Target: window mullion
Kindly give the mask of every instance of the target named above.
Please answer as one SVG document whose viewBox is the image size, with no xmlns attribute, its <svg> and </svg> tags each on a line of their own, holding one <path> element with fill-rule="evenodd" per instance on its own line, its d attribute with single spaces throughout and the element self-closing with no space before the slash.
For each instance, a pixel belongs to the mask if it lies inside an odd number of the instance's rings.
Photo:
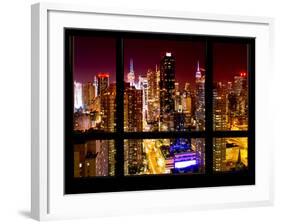
<svg viewBox="0 0 281 224">
<path fill-rule="evenodd" d="M 123 142 L 124 134 L 123 136 L 124 130 L 124 104 L 123 106 L 124 98 L 124 79 L 123 81 L 124 73 L 124 52 L 123 39 L 121 35 L 118 35 L 116 39 L 116 127 L 117 137 L 115 138 L 116 150 L 116 167 L 115 171 L 116 171 L 115 175 L 119 177 L 125 176 L 124 175 L 124 140 Z"/>
<path fill-rule="evenodd" d="M 212 101 L 213 93 L 213 87 L 212 89 L 213 83 L 213 49 L 212 38 L 208 38 L 206 41 L 206 63 L 205 84 L 205 128 L 206 132 L 205 147 L 205 172 L 208 174 L 212 174 L 213 168 L 213 99 Z"/>
</svg>

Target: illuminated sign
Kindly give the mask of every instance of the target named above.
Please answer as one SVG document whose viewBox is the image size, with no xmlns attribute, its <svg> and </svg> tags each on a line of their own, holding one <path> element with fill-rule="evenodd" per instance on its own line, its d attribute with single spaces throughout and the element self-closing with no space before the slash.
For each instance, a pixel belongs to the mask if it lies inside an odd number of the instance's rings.
<svg viewBox="0 0 281 224">
<path fill-rule="evenodd" d="M 196 160 L 189 160 L 187 161 L 175 162 L 175 168 L 180 169 L 180 168 L 184 168 L 194 165 L 196 165 Z"/>
</svg>

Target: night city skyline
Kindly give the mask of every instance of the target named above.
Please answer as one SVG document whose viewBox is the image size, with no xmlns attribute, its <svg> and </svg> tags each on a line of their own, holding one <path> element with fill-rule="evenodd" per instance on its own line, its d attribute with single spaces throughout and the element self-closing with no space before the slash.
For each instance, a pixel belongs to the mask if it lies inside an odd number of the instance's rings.
<svg viewBox="0 0 281 224">
<path fill-rule="evenodd" d="M 137 76 L 146 74 L 148 69 L 154 69 L 156 65 L 159 66 L 159 60 L 167 52 L 171 52 L 175 56 L 177 61 L 176 70 L 177 81 L 181 84 L 183 80 L 191 80 L 191 85 L 196 67 L 197 61 L 199 61 L 201 69 L 205 69 L 205 46 L 203 42 L 197 41 L 177 41 L 130 39 L 124 39 L 124 74 L 126 75 L 129 71 L 130 59 L 133 59 L 135 75 Z M 110 73 L 110 82 L 115 82 L 116 78 L 115 39 L 108 37 L 95 37 L 79 36 L 74 38 L 75 47 L 74 54 L 73 79 L 78 82 L 84 83 L 93 81 L 94 76 L 100 73 Z M 213 71 L 214 79 L 222 81 L 231 81 L 232 77 L 243 72 L 247 71 L 247 45 L 236 43 L 215 43 L 214 48 L 214 62 Z"/>
<path fill-rule="evenodd" d="M 123 110 L 122 127 L 124 132 L 128 133 L 133 132 L 202 132 L 206 130 L 205 123 L 206 109 L 205 88 L 212 88 L 213 126 L 213 131 L 248 131 L 248 63 L 247 44 L 227 43 L 214 43 L 213 48 L 213 86 L 205 85 L 206 53 L 205 42 L 194 40 L 184 41 L 148 39 L 124 39 L 124 77 L 123 102 L 119 102 L 115 75 L 116 57 L 115 39 L 107 37 L 75 37 L 73 43 L 73 132 L 79 134 L 92 133 L 115 133 L 118 120 L 117 105 L 121 103 Z M 143 175 L 189 173 L 205 173 L 205 138 L 190 138 L 188 134 L 185 138 L 180 137 L 152 139 L 124 139 L 123 145 L 124 157 L 124 175 Z M 114 140 L 93 139 L 74 144 L 74 177 L 101 176 L 114 176 L 116 171 L 115 164 L 118 151 Z M 248 142 L 246 137 L 213 138 L 213 171 L 218 172 L 237 171 L 246 170 L 248 165 Z"/>
</svg>

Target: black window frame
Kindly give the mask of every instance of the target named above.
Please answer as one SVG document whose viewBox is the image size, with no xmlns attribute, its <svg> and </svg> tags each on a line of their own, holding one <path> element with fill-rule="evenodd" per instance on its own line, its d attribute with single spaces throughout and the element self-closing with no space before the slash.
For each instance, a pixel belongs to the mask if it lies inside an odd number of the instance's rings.
<svg viewBox="0 0 281 224">
<path fill-rule="evenodd" d="M 100 30 L 95 30 L 71 28 L 64 28 L 64 35 L 64 133 L 64 194 L 111 192 L 145 190 L 185 188 L 221 186 L 250 185 L 255 185 L 255 38 L 249 37 L 216 36 L 206 35 L 198 35 L 167 33 Z M 124 132 L 124 110 L 123 106 L 124 98 L 124 38 L 166 39 L 164 40 L 200 40 L 205 42 L 206 67 L 205 84 L 205 131 L 160 132 Z M 94 133 L 78 134 L 73 132 L 73 85 L 72 56 L 73 36 L 107 36 L 116 38 L 116 132 L 110 133 Z M 213 128 L 213 66 L 213 42 L 236 43 L 246 43 L 248 48 L 248 130 L 244 131 L 214 131 Z M 136 175 L 124 176 L 124 139 L 153 139 L 178 138 L 178 137 L 201 138 L 205 138 L 205 173 L 185 174 Z M 116 161 L 115 176 L 97 177 L 88 177 L 74 178 L 73 165 L 73 147 L 74 143 L 88 140 L 96 140 L 114 140 L 116 149 Z M 221 137 L 248 137 L 248 170 L 241 172 L 213 172 L 213 139 Z"/>
</svg>

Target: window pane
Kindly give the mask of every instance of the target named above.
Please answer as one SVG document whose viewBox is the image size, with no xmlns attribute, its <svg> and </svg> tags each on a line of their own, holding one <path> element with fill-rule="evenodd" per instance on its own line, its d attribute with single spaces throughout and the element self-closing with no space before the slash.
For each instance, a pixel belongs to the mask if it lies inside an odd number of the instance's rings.
<svg viewBox="0 0 281 224">
<path fill-rule="evenodd" d="M 248 138 L 244 138 L 241 137 L 237 138 L 214 138 L 213 141 L 213 170 L 216 171 L 237 171 L 246 170 L 248 166 Z"/>
<path fill-rule="evenodd" d="M 179 139 L 129 139 L 124 141 L 124 163 L 125 175 L 137 175 L 166 174 L 189 173 L 203 173 L 205 165 L 205 143 L 204 139 L 200 138 L 196 139 L 185 139 L 181 138 Z"/>
<path fill-rule="evenodd" d="M 159 39 L 124 39 L 124 78 L 125 82 L 124 103 L 124 131 L 129 132 L 152 131 L 173 131 L 204 130 L 205 128 L 205 46 L 204 42 L 198 41 L 189 41 L 181 40 L 179 41 Z"/>
<path fill-rule="evenodd" d="M 116 151 L 115 147 L 114 140 L 92 140 L 82 143 L 78 144 L 74 144 L 74 177 L 84 177 L 105 176 L 115 176 L 115 155 Z"/>
<path fill-rule="evenodd" d="M 93 36 L 89 37 L 83 36 L 74 36 L 73 57 L 73 63 L 74 109 L 74 131 L 83 132 L 111 132 L 115 131 L 116 123 L 115 125 L 116 99 L 116 73 L 115 69 L 116 65 L 115 54 L 116 54 L 115 45 L 115 39 L 106 37 L 97 37 Z"/>
<path fill-rule="evenodd" d="M 247 44 L 233 43 L 214 43 L 213 59 L 214 61 L 213 70 L 214 77 L 213 96 L 213 130 L 248 130 L 248 55 L 247 50 L 248 46 Z"/>
</svg>

